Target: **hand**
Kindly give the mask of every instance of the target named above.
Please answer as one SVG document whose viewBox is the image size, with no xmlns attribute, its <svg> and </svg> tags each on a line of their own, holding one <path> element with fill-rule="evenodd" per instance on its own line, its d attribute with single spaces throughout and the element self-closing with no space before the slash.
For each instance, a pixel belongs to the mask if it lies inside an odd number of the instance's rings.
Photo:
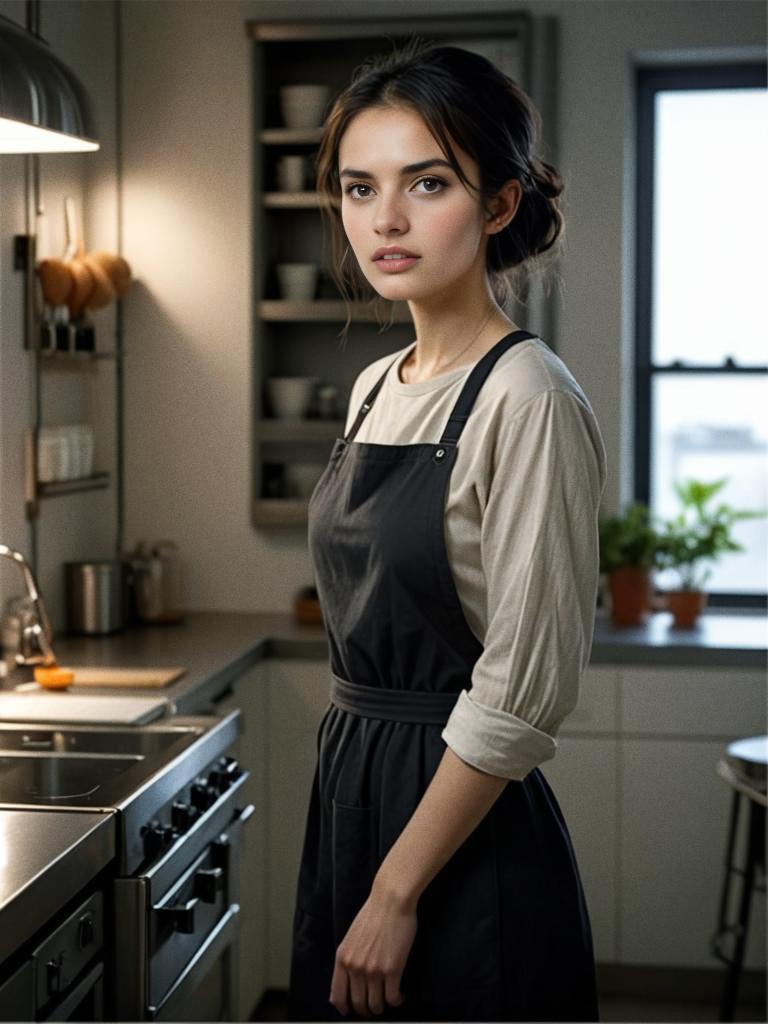
<svg viewBox="0 0 768 1024">
<path fill-rule="evenodd" d="M 342 942 L 337 949 L 329 1002 L 343 1015 L 348 1015 L 350 1001 L 357 1014 L 364 1017 L 383 1013 L 386 1003 L 396 1007 L 405 1000 L 400 990 L 400 982 L 417 930 L 417 915 L 415 907 L 393 900 L 374 888 L 369 897 L 354 919 Z"/>
</svg>

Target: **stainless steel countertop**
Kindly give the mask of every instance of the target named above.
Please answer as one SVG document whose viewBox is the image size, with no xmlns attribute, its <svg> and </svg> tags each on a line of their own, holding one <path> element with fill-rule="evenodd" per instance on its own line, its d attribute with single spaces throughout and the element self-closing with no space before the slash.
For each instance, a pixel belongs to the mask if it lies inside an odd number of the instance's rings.
<svg viewBox="0 0 768 1024">
<path fill-rule="evenodd" d="M 324 627 L 297 624 L 290 613 L 266 613 L 199 611 L 189 612 L 183 624 L 140 626 L 104 637 L 55 637 L 54 644 L 60 664 L 125 667 L 186 666 L 187 672 L 176 682 L 161 688 L 123 688 L 73 687 L 70 692 L 158 696 L 173 702 L 177 714 L 209 713 L 212 699 L 223 692 L 232 681 L 265 657 L 327 659 L 328 647 Z M 654 612 L 643 627 L 615 628 L 604 610 L 597 609 L 591 663 L 598 664 L 764 668 L 768 654 L 768 617 L 734 610 L 727 614 L 711 611 L 702 616 L 696 630 L 673 630 L 670 612 Z M 16 670 L 0 682 L 0 688 L 9 689 L 32 676 L 31 670 Z"/>
<path fill-rule="evenodd" d="M 115 811 L 83 812 L 67 812 L 38 809 L 0 809 L 0 963 L 13 953 L 66 904 L 72 896 L 91 881 L 116 855 L 116 815 Z"/>
</svg>

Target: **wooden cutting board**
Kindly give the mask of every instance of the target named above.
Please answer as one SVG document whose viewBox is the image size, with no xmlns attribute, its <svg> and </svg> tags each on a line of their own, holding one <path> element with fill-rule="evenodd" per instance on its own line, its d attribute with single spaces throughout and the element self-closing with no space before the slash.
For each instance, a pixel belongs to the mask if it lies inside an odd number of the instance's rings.
<svg viewBox="0 0 768 1024">
<path fill-rule="evenodd" d="M 168 685 L 186 672 L 186 667 L 156 668 L 123 668 L 88 666 L 62 665 L 62 667 L 70 668 L 74 673 L 74 686 L 82 686 L 145 688 L 159 688 Z"/>
</svg>

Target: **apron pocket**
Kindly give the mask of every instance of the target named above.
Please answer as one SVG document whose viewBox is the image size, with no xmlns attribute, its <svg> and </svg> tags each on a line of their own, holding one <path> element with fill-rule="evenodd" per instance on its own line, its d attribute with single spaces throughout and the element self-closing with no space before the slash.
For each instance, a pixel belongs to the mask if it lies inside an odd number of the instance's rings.
<svg viewBox="0 0 768 1024">
<path fill-rule="evenodd" d="M 332 803 L 332 859 L 333 915 L 336 949 L 342 941 L 355 917 L 369 896 L 378 865 L 376 858 L 376 844 L 373 826 L 374 818 L 371 806 L 352 806 L 339 803 L 334 799 Z"/>
</svg>

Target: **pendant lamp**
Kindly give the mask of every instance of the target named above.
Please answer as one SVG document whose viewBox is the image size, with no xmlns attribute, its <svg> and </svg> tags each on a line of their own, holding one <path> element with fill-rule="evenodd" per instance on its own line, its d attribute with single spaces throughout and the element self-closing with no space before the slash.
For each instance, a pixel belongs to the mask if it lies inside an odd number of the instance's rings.
<svg viewBox="0 0 768 1024">
<path fill-rule="evenodd" d="M 28 153 L 92 151 L 99 149 L 96 125 L 91 101 L 83 85 L 71 70 L 54 54 L 46 41 L 4 16 L 0 16 L 0 153 Z"/>
</svg>

